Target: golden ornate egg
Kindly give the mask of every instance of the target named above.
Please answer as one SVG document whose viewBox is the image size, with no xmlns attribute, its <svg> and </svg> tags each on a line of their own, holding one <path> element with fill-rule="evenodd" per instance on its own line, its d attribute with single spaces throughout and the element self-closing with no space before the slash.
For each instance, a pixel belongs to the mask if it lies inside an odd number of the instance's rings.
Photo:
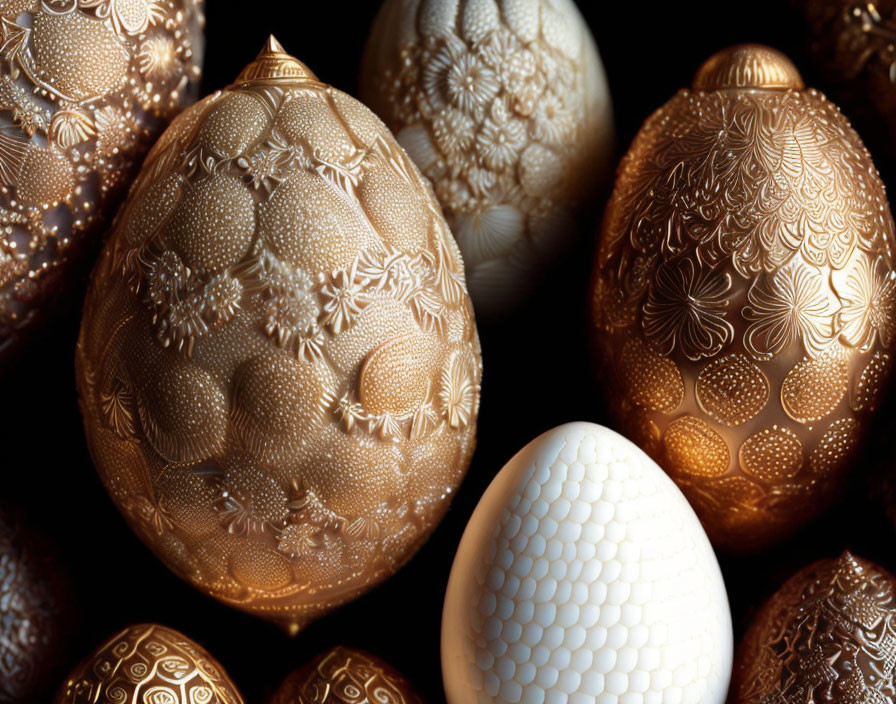
<svg viewBox="0 0 896 704">
<path fill-rule="evenodd" d="M 612 109 L 604 72 L 593 39 L 573 1 L 562 0 L 387 0 L 381 10 L 366 51 L 362 74 L 362 98 L 383 118 L 424 174 L 430 179 L 464 257 L 471 294 L 479 314 L 497 315 L 509 311 L 533 289 L 545 264 L 562 252 L 576 232 L 577 209 L 598 183 L 609 179 L 613 153 Z"/>
<path fill-rule="evenodd" d="M 331 649 L 289 676 L 275 694 L 270 704 L 422 704 L 422 701 L 405 678 L 394 670 L 389 664 L 365 652 L 350 648 L 339 646 Z"/>
<path fill-rule="evenodd" d="M 865 148 L 842 114 L 816 90 L 806 89 L 789 59 L 769 48 L 749 45 L 730 48 L 709 59 L 698 72 L 692 90 L 681 91 L 646 122 L 622 163 L 601 232 L 593 292 L 593 314 L 598 363 L 608 373 L 608 399 L 619 426 L 661 464 L 688 496 L 717 547 L 750 549 L 779 539 L 822 510 L 853 454 L 889 374 L 896 326 L 896 274 L 893 270 L 894 226 L 882 183 Z"/>
<path fill-rule="evenodd" d="M 203 45 L 203 0 L 0 0 L 0 360 L 12 353 L 25 332 L 59 299 L 79 266 L 93 252 L 144 154 L 172 117 L 197 96 Z"/>
<path fill-rule="evenodd" d="M 0 510 L 0 704 L 15 704 L 38 701 L 55 675 L 64 654 L 69 624 L 67 582 L 42 536 L 37 535 L 17 511 L 4 505 Z"/>
<path fill-rule="evenodd" d="M 294 629 L 379 583 L 407 561 L 437 524 L 464 474 L 473 451 L 481 374 L 479 344 L 459 253 L 437 205 L 419 173 L 381 122 L 359 102 L 320 82 L 273 40 L 232 86 L 205 99 L 179 116 L 148 157 L 95 271 L 86 306 L 77 356 L 78 380 L 87 436 L 96 466 L 109 491 L 134 529 L 177 574 L 221 601 Z"/>
<path fill-rule="evenodd" d="M 890 157 L 896 155 L 896 2 L 892 0 L 865 1 L 857 0 L 793 0 L 805 15 L 810 54 L 835 98 L 842 103 L 850 117 L 875 153 L 886 150 Z"/>
<path fill-rule="evenodd" d="M 157 624 L 141 624 L 128 627 L 105 643 L 72 672 L 57 694 L 53 704 L 112 704 L 138 702 L 142 704 L 243 704 L 244 700 L 219 663 L 202 647 L 177 631 Z"/>
<path fill-rule="evenodd" d="M 846 552 L 838 558 L 822 560 L 807 567 L 788 580 L 760 610 L 748 630 L 736 656 L 730 704 L 766 704 L 800 702 L 819 704 L 887 704 L 896 698 L 896 579 L 877 565 Z"/>
</svg>

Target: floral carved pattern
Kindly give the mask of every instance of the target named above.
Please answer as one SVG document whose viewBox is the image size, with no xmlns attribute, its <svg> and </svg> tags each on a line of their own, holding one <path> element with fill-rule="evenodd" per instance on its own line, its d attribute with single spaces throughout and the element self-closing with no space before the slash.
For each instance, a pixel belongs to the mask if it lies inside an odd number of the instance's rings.
<svg viewBox="0 0 896 704">
<path fill-rule="evenodd" d="M 896 277 L 892 267 L 896 237 L 883 186 L 861 141 L 838 110 L 816 91 L 805 88 L 786 57 L 749 47 L 731 49 L 705 65 L 734 81 L 763 75 L 790 76 L 791 85 L 732 87 L 681 92 L 647 121 L 623 161 L 601 232 L 592 300 L 601 363 L 611 362 L 610 401 L 623 428 L 657 428 L 645 437 L 645 444 L 689 495 L 715 543 L 742 547 L 777 539 L 823 507 L 857 444 L 819 440 L 815 424 L 830 433 L 848 419 L 860 437 L 864 415 L 850 406 L 849 398 L 873 396 L 869 382 L 881 387 L 887 380 L 878 360 L 895 341 Z M 665 364 L 675 364 L 686 388 L 683 398 L 668 408 L 646 402 L 669 394 L 657 385 L 670 378 Z M 763 70 L 724 73 L 725 62 L 752 62 Z M 660 356 L 624 354 L 639 340 Z M 747 372 L 757 397 L 751 400 L 741 394 Z M 821 477 L 809 470 L 811 466 L 827 468 Z M 695 407 L 686 400 L 693 393 L 700 403 Z M 696 471 L 711 463 L 714 473 Z"/>
<path fill-rule="evenodd" d="M 358 102 L 321 83 L 273 40 L 233 86 L 191 107 L 175 121 L 151 153 L 125 205 L 94 276 L 77 355 L 86 430 L 101 478 L 137 532 L 175 572 L 227 603 L 295 629 L 385 579 L 411 556 L 441 517 L 466 470 L 473 449 L 482 370 L 476 329 L 459 252 L 423 178 L 379 121 Z"/>
<path fill-rule="evenodd" d="M 609 173 L 612 129 L 607 90 L 592 39 L 574 4 L 568 1 L 524 0 L 520 3 L 482 7 L 474 0 L 463 0 L 448 14 L 437 0 L 404 3 L 392 0 L 385 4 L 370 41 L 362 81 L 363 97 L 396 133 L 400 143 L 431 182 L 463 254 L 472 295 L 480 314 L 498 312 L 522 299 L 547 261 L 561 252 L 574 231 L 574 215 L 593 186 Z"/>
</svg>

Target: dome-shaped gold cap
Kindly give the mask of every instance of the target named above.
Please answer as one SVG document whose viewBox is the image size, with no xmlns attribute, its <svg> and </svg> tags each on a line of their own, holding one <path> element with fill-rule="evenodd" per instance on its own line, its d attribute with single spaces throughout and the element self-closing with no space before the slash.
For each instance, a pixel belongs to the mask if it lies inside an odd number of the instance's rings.
<svg viewBox="0 0 896 704">
<path fill-rule="evenodd" d="M 695 91 L 710 91 L 730 89 L 801 90 L 805 87 L 799 72 L 789 58 L 779 51 L 766 46 L 755 44 L 743 44 L 727 48 L 710 57 L 699 69 L 694 80 L 693 87 Z"/>
<path fill-rule="evenodd" d="M 310 82 L 317 83 L 318 79 L 310 69 L 300 61 L 287 53 L 277 39 L 272 34 L 268 39 L 266 45 L 255 60 L 245 68 L 236 80 L 235 85 L 267 83 L 305 83 Z"/>
</svg>

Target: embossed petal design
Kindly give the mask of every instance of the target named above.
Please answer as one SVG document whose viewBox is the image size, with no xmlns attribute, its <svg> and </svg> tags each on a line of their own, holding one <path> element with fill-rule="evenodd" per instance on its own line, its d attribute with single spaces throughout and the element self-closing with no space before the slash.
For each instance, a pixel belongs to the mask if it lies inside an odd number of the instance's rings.
<svg viewBox="0 0 896 704">
<path fill-rule="evenodd" d="M 600 234 L 592 300 L 598 366 L 607 370 L 607 399 L 620 427 L 628 429 L 684 489 L 716 545 L 736 550 L 753 549 L 780 539 L 817 513 L 830 501 L 867 425 L 867 415 L 887 386 L 896 331 L 896 236 L 884 188 L 861 141 L 835 106 L 814 90 L 806 88 L 791 61 L 769 47 L 746 45 L 721 51 L 699 69 L 692 91 L 681 91 L 647 120 L 622 163 Z M 660 358 L 632 353 L 644 347 Z"/>
<path fill-rule="evenodd" d="M 224 602 L 295 629 L 382 581 L 409 559 L 440 519 L 464 474 L 473 450 L 482 371 L 476 329 L 459 253 L 435 201 L 419 173 L 379 120 L 358 102 L 321 83 L 273 40 L 233 86 L 205 99 L 178 118 L 148 158 L 94 274 L 78 349 L 78 377 L 86 432 L 95 464 L 111 495 L 135 530 L 177 574 Z"/>
<path fill-rule="evenodd" d="M 143 157 L 171 119 L 197 97 L 203 49 L 203 0 L 67 0 L 26 2 L 5 0 L 0 1 L 0 361 L 16 349 L 28 330 L 49 314 L 96 246 Z M 184 328 L 197 324 L 193 301 L 181 305 L 180 320 Z"/>
</svg>

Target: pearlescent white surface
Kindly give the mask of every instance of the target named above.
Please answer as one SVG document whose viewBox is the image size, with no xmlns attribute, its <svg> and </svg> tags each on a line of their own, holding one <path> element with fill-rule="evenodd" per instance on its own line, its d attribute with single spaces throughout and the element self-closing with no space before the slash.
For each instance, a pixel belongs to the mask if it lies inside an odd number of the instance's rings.
<svg viewBox="0 0 896 704">
<path fill-rule="evenodd" d="M 625 438 L 603 427 L 587 423 L 572 423 L 551 430 L 527 445 L 502 469 L 479 503 L 464 534 L 451 572 L 443 614 L 442 635 L 443 678 L 449 704 L 489 704 L 493 703 L 722 704 L 726 698 L 732 663 L 732 629 L 726 592 L 717 560 L 694 512 L 676 486 L 650 458 Z"/>
</svg>

